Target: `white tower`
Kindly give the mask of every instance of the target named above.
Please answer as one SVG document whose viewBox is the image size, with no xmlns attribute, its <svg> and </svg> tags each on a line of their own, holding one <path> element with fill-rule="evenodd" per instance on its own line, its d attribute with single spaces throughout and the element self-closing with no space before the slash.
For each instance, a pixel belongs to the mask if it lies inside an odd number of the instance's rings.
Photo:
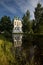
<svg viewBox="0 0 43 65">
<path fill-rule="evenodd" d="M 22 33 L 22 24 L 21 20 L 16 17 L 14 20 L 14 24 L 13 33 Z"/>
</svg>

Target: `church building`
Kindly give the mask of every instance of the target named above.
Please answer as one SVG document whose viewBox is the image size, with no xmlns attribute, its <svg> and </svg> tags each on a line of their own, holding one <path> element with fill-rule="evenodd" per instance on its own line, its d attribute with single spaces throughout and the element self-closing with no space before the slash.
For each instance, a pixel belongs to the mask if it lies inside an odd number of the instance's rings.
<svg viewBox="0 0 43 65">
<path fill-rule="evenodd" d="M 22 24 L 21 20 L 17 17 L 14 18 L 14 24 L 13 22 L 14 28 L 13 29 L 13 33 L 22 33 Z"/>
</svg>

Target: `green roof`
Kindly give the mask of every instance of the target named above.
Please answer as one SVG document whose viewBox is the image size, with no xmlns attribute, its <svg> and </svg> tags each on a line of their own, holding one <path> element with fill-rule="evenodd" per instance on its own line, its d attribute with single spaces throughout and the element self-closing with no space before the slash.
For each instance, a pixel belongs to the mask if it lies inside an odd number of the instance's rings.
<svg viewBox="0 0 43 65">
<path fill-rule="evenodd" d="M 15 17 L 13 18 L 18 20 L 20 18 L 15 16 Z"/>
</svg>

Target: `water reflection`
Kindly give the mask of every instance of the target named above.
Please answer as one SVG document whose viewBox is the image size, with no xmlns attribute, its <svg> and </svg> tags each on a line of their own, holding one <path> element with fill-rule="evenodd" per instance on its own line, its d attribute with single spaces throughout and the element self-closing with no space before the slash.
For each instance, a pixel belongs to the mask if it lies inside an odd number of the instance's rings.
<svg viewBox="0 0 43 65">
<path fill-rule="evenodd" d="M 42 56 L 43 52 L 43 37 L 39 35 L 40 36 L 36 35 L 24 35 L 18 34 L 14 34 L 13 36 L 14 44 L 15 49 L 14 47 L 15 51 L 15 58 L 17 62 L 16 61 L 17 64 L 15 65 L 42 65 L 43 63 L 41 62 L 43 59 L 42 60 L 43 54 Z"/>
<path fill-rule="evenodd" d="M 32 65 L 43 65 L 42 60 L 43 62 L 42 56 L 43 58 L 43 36 L 41 35 L 24 35 L 22 39 L 22 42 L 23 50 L 25 50 L 26 54 L 25 52 L 26 56 L 26 60 L 30 63 L 27 64 Z"/>
<path fill-rule="evenodd" d="M 13 34 L 14 46 L 15 47 L 21 47 L 22 43 L 22 34 Z"/>
</svg>

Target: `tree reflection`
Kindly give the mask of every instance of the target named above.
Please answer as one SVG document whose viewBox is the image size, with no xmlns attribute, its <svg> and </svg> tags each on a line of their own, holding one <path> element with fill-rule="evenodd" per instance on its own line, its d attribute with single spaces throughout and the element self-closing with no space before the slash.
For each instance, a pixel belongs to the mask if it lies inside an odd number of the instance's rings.
<svg viewBox="0 0 43 65">
<path fill-rule="evenodd" d="M 34 65 L 43 65 L 42 61 L 43 63 L 43 58 L 42 60 L 43 56 L 43 35 L 36 35 L 34 36 L 33 37 L 33 41 L 34 39 L 33 44 L 35 46 L 36 46 L 34 50 L 35 50 L 34 55 L 35 56 L 34 59 Z"/>
<path fill-rule="evenodd" d="M 42 65 L 43 63 L 42 64 L 43 58 L 42 60 L 43 54 L 43 36 L 41 35 L 24 35 L 22 39 L 23 52 L 26 57 L 26 61 L 27 61 L 29 65 Z"/>
<path fill-rule="evenodd" d="M 43 56 L 43 36 L 37 35 L 30 35 L 32 34 L 28 35 L 30 34 L 27 34 L 23 35 L 23 37 L 21 39 L 22 44 L 19 46 L 17 46 L 14 48 L 15 52 L 15 62 L 16 60 L 15 65 L 43 65 L 42 61 L 43 63 L 43 58 L 42 60 Z M 17 43 L 19 40 L 19 38 L 16 38 Z M 17 37 L 17 36 L 16 35 L 16 37 Z M 14 43 L 15 43 L 15 42 L 14 41 Z"/>
</svg>

